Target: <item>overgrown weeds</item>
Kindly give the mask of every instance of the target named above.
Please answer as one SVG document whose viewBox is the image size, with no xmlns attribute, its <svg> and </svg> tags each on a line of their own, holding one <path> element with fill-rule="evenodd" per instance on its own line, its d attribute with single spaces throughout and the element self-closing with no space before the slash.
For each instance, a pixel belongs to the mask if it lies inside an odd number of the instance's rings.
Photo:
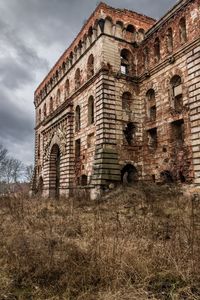
<svg viewBox="0 0 200 300">
<path fill-rule="evenodd" d="M 87 196 L 83 199 L 67 199 L 53 200 L 17 198 L 8 198 L 0 199 L 0 299 L 80 299 L 84 300 L 153 299 L 163 300 L 172 299 L 200 299 L 199 273 L 200 269 L 200 249 L 198 219 L 198 213 L 200 213 L 200 201 L 198 197 L 184 196 L 181 190 L 173 186 L 159 187 L 155 185 L 142 185 L 135 187 L 121 187 L 96 202 L 88 200 Z"/>
</svg>

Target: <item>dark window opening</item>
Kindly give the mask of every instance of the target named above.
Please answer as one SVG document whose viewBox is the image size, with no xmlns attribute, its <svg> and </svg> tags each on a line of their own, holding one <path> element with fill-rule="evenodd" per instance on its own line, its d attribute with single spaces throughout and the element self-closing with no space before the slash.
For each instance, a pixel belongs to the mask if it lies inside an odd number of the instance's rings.
<svg viewBox="0 0 200 300">
<path fill-rule="evenodd" d="M 81 140 L 79 139 L 75 141 L 75 157 L 76 159 L 80 159 L 81 151 Z"/>
<path fill-rule="evenodd" d="M 121 174 L 121 180 L 123 184 L 129 184 L 136 183 L 138 180 L 138 174 L 137 170 L 133 165 L 129 164 L 128 164 L 122 169 Z"/>
<path fill-rule="evenodd" d="M 153 129 L 148 130 L 148 143 L 149 149 L 155 150 L 157 147 L 157 128 L 153 128 Z"/>
<path fill-rule="evenodd" d="M 75 115 L 75 131 L 78 132 L 81 128 L 81 115 L 80 108 L 79 104 L 76 108 Z"/>
<path fill-rule="evenodd" d="M 47 115 L 46 104 L 45 102 L 43 109 L 43 113 L 44 119 Z"/>
<path fill-rule="evenodd" d="M 155 105 L 151 107 L 150 108 L 150 119 L 151 121 L 155 121 L 156 119 L 156 106 Z"/>
<path fill-rule="evenodd" d="M 183 172 L 179 171 L 179 178 L 181 182 L 181 183 L 185 183 L 186 181 L 186 179 L 184 175 L 183 176 Z"/>
<path fill-rule="evenodd" d="M 182 145 L 184 142 L 184 122 L 183 120 L 179 120 L 172 123 L 172 141 L 176 143 L 178 145 Z"/>
<path fill-rule="evenodd" d="M 125 92 L 124 94 L 123 92 L 122 99 L 122 109 L 125 109 L 130 110 L 131 108 L 131 100 L 132 96 L 131 93 L 127 92 Z"/>
<path fill-rule="evenodd" d="M 172 183 L 174 182 L 173 177 L 170 171 L 166 170 L 162 172 L 161 172 L 160 176 L 162 183 L 163 183 L 167 184 Z"/>
<path fill-rule="evenodd" d="M 80 184 L 81 182 L 81 186 L 87 186 L 87 182 L 88 180 L 87 175 L 82 175 L 81 178 L 80 182 L 81 180 Z"/>
<path fill-rule="evenodd" d="M 126 29 L 126 31 L 131 33 L 135 33 L 135 27 L 133 25 L 129 24 Z"/>
<path fill-rule="evenodd" d="M 152 180 L 155 184 L 156 180 L 156 177 L 154 173 L 152 176 Z"/>
<path fill-rule="evenodd" d="M 131 75 L 131 70 L 132 60 L 132 56 L 129 50 L 125 49 L 124 48 L 121 52 L 121 73 L 125 75 Z"/>
<path fill-rule="evenodd" d="M 130 122 L 131 123 L 127 123 L 127 124 L 124 130 L 123 130 L 126 141 L 130 147 L 131 145 L 132 147 L 133 143 L 134 137 L 136 129 L 136 127 L 134 123 Z"/>
<path fill-rule="evenodd" d="M 50 100 L 50 104 L 49 109 L 50 107 L 50 113 L 53 112 L 53 98 L 51 96 Z"/>
</svg>

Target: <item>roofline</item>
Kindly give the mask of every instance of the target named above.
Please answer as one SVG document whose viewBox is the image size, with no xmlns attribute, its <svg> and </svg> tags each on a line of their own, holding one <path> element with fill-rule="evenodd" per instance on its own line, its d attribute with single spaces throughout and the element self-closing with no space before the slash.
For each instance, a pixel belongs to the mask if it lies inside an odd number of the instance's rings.
<svg viewBox="0 0 200 300">
<path fill-rule="evenodd" d="M 75 46 L 76 43 L 78 38 L 81 33 L 88 25 L 94 16 L 101 8 L 105 8 L 121 12 L 127 12 L 131 14 L 137 15 L 145 18 L 152 22 L 156 22 L 156 20 L 152 18 L 142 14 L 126 9 L 121 9 L 110 6 L 103 2 L 100 2 L 84 24 L 76 36 L 71 43 L 59 58 L 49 71 L 40 84 L 39 84 L 34 93 L 36 95 L 39 90 L 53 70 L 57 68 L 55 67 L 59 65 L 59 64 L 64 58 L 73 46 Z"/>
<path fill-rule="evenodd" d="M 153 34 L 154 32 L 158 30 L 159 27 L 169 20 L 175 12 L 180 9 L 184 6 L 188 4 L 190 2 L 194 0 L 179 0 L 173 7 L 168 10 L 166 14 L 162 15 L 164 16 L 160 18 L 156 24 L 151 27 L 153 28 L 151 28 L 146 32 L 145 37 L 146 35 L 145 39 L 149 37 L 149 35 Z"/>
</svg>

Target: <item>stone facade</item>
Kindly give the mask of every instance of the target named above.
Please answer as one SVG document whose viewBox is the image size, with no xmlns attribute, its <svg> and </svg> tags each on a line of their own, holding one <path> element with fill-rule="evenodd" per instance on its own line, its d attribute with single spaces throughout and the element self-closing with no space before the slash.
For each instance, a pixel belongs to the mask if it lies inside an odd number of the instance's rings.
<svg viewBox="0 0 200 300">
<path fill-rule="evenodd" d="M 157 22 L 151 18 L 128 10 L 114 9 L 101 2 L 72 43 L 36 90 L 34 102 L 36 110 L 35 145 L 35 172 L 33 180 L 33 190 L 47 197 L 53 197 L 61 195 L 68 196 L 76 190 L 89 190 L 93 199 L 103 190 L 123 182 L 133 182 L 139 180 L 145 180 L 157 182 L 174 182 L 200 184 L 200 0 L 181 0 Z"/>
</svg>

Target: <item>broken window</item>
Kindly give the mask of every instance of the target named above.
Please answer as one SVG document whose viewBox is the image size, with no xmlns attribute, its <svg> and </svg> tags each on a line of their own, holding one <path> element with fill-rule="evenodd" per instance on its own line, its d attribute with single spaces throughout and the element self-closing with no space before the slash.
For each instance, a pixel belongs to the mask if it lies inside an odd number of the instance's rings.
<svg viewBox="0 0 200 300">
<path fill-rule="evenodd" d="M 75 157 L 76 159 L 80 159 L 81 149 L 81 140 L 79 139 L 75 141 Z"/>
<path fill-rule="evenodd" d="M 80 69 L 78 68 L 75 73 L 75 87 L 76 89 L 80 87 L 81 83 L 81 78 Z"/>
<path fill-rule="evenodd" d="M 54 98 L 50 97 L 50 102 L 49 107 L 50 113 L 53 112 L 53 99 Z"/>
<path fill-rule="evenodd" d="M 81 116 L 80 107 L 79 104 L 76 108 L 75 113 L 75 131 L 78 132 L 80 130 L 81 126 Z"/>
<path fill-rule="evenodd" d="M 158 37 L 155 39 L 154 46 L 154 53 L 156 61 L 157 63 L 160 59 L 160 41 Z"/>
<path fill-rule="evenodd" d="M 179 146 L 183 145 L 184 141 L 184 122 L 181 118 L 181 120 L 178 120 L 174 122 L 173 121 L 171 125 L 172 127 L 172 141 L 177 144 L 175 145 L 181 145 Z"/>
<path fill-rule="evenodd" d="M 157 147 L 157 128 L 153 128 L 147 131 L 148 135 L 148 143 L 149 149 L 155 150 Z"/>
<path fill-rule="evenodd" d="M 183 103 L 182 86 L 182 81 L 180 76 L 176 75 L 171 79 L 170 83 L 171 83 L 172 92 L 173 106 L 174 108 L 177 112 L 181 112 L 183 107 Z"/>
<path fill-rule="evenodd" d="M 81 182 L 80 181 L 81 185 L 82 186 L 87 186 L 87 182 L 88 180 L 87 175 L 82 175 L 80 180 Z"/>
<path fill-rule="evenodd" d="M 132 165 L 131 164 L 127 164 L 121 171 L 121 180 L 123 184 L 130 184 L 134 183 L 138 181 L 138 172 L 136 168 Z"/>
<path fill-rule="evenodd" d="M 124 48 L 121 52 L 121 73 L 127 75 L 131 75 L 131 68 L 132 60 L 131 58 L 132 56 L 129 50 L 125 49 Z"/>
<path fill-rule="evenodd" d="M 130 92 L 124 92 L 122 96 L 122 109 L 129 110 L 131 109 L 131 100 L 132 96 Z"/>
<path fill-rule="evenodd" d="M 94 100 L 93 96 L 90 96 L 88 102 L 88 125 L 93 124 L 94 122 Z"/>
<path fill-rule="evenodd" d="M 148 91 L 146 95 L 147 101 L 148 112 L 148 116 L 151 121 L 155 121 L 156 119 L 156 108 L 155 91 L 152 89 L 148 90 Z"/>
<path fill-rule="evenodd" d="M 134 137 L 136 129 L 136 127 L 134 123 L 130 122 L 128 124 L 127 122 L 125 129 L 123 130 L 126 141 L 130 147 L 131 145 L 132 147 L 133 143 Z"/>
<path fill-rule="evenodd" d="M 129 24 L 126 29 L 126 31 L 131 33 L 135 33 L 135 27 L 133 25 Z"/>
<path fill-rule="evenodd" d="M 183 43 L 185 43 L 187 40 L 187 36 L 186 25 L 186 21 L 184 17 L 180 19 L 179 26 L 180 42 Z"/>
<path fill-rule="evenodd" d="M 171 53 L 173 50 L 173 33 L 172 28 L 168 28 L 166 38 L 167 36 L 167 47 L 168 53 Z"/>
<path fill-rule="evenodd" d="M 93 54 L 91 54 L 88 59 L 87 66 L 87 77 L 88 79 L 92 77 L 94 74 L 94 58 Z"/>
<path fill-rule="evenodd" d="M 167 184 L 172 183 L 174 182 L 173 177 L 170 171 L 166 170 L 160 173 L 161 182 Z"/>
</svg>

